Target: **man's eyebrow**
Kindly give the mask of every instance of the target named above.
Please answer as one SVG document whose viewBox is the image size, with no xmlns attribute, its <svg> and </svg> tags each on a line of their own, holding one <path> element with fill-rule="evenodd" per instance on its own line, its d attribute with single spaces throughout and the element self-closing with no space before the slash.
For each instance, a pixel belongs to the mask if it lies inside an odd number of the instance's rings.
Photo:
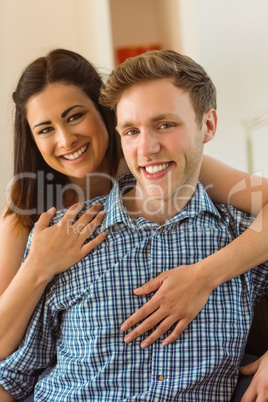
<svg viewBox="0 0 268 402">
<path fill-rule="evenodd" d="M 75 105 L 71 107 L 66 110 L 61 114 L 61 118 L 62 118 L 66 117 L 69 112 L 73 109 L 79 107 L 85 107 L 82 105 Z M 41 122 L 33 126 L 33 129 L 39 126 L 44 125 L 51 124 L 51 121 L 43 121 L 45 122 Z"/>
<path fill-rule="evenodd" d="M 123 129 L 127 127 L 134 126 L 132 125 L 134 124 L 129 121 L 126 121 L 122 122 L 122 124 L 118 124 L 116 127 L 116 131 L 120 130 L 118 129 Z"/>
<path fill-rule="evenodd" d="M 153 117 L 152 121 L 155 122 L 167 119 L 172 119 L 180 117 L 176 114 L 172 113 L 162 113 L 164 114 L 155 115 L 157 116 Z"/>
<path fill-rule="evenodd" d="M 154 116 L 151 120 L 153 122 L 157 122 L 163 120 L 170 119 L 174 119 L 174 118 L 178 119 L 180 117 L 176 114 L 172 113 L 165 113 Z M 123 129 L 127 127 L 134 126 L 136 125 L 130 121 L 123 121 L 122 123 L 117 125 L 116 128 L 117 132 L 119 129 Z"/>
</svg>

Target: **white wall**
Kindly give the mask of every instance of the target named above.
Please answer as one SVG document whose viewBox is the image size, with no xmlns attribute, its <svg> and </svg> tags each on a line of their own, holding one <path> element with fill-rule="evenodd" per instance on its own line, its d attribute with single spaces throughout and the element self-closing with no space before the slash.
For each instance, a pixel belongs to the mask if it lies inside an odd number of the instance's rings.
<svg viewBox="0 0 268 402">
<path fill-rule="evenodd" d="M 268 112 L 268 103 L 267 99 L 268 83 L 268 26 L 267 22 L 268 8 L 268 0 L 195 0 L 195 14 L 199 63 L 204 66 L 215 83 L 218 91 L 218 111 L 219 119 L 218 132 L 214 140 L 207 145 L 206 152 L 242 170 L 247 170 L 247 154 L 245 133 L 243 122 Z M 268 150 L 268 125 L 267 128 L 267 142 L 262 146 Z"/>
<path fill-rule="evenodd" d="M 0 138 L 0 209 L 4 205 L 6 196 L 5 194 L 6 186 L 12 175 L 12 152 L 13 148 L 12 117 L 13 104 L 11 95 L 16 86 L 17 80 L 25 66 L 34 59 L 44 54 L 49 50 L 56 47 L 62 47 L 77 51 L 86 57 L 98 67 L 102 66 L 102 71 L 110 71 L 113 65 L 113 54 L 112 50 L 108 1 L 104 0 L 0 0 L 0 52 L 1 56 L 0 71 L 0 119 L 1 123 Z"/>
</svg>

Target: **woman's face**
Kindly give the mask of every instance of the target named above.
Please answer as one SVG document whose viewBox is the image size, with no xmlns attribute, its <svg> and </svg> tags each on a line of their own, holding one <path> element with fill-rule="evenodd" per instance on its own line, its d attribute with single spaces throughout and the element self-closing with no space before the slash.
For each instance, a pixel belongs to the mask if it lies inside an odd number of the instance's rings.
<svg viewBox="0 0 268 402">
<path fill-rule="evenodd" d="M 88 173 L 99 172 L 109 173 L 105 171 L 107 165 L 105 156 L 109 141 L 108 132 L 101 116 L 91 99 L 79 87 L 61 83 L 54 83 L 48 85 L 44 91 L 30 98 L 26 105 L 27 119 L 35 141 L 46 163 L 56 170 L 66 175 L 72 180 L 72 178 L 84 178 Z"/>
</svg>

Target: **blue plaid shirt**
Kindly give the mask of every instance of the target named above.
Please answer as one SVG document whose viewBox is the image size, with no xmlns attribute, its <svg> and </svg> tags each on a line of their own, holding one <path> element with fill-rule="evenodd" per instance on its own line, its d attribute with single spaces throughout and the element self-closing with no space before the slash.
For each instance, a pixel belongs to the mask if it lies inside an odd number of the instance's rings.
<svg viewBox="0 0 268 402">
<path fill-rule="evenodd" d="M 200 184 L 186 208 L 160 227 L 142 218 L 130 219 L 122 202 L 121 191 L 127 185 L 135 183 L 131 174 L 125 174 L 117 181 L 109 196 L 99 198 L 87 203 L 88 207 L 97 202 L 104 203 L 107 214 L 100 230 L 109 231 L 106 240 L 85 258 L 67 271 L 55 277 L 48 286 L 34 314 L 26 335 L 18 351 L 0 364 L 0 383 L 17 399 L 23 398 L 32 391 L 35 384 L 35 401 L 79 401 L 181 401 L 229 401 L 237 381 L 238 369 L 244 350 L 251 322 L 254 303 L 268 293 L 268 265 L 264 264 L 239 277 L 225 283 L 213 291 L 204 308 L 176 341 L 166 347 L 161 346 L 162 338 L 144 350 L 139 345 L 144 336 L 129 344 L 123 342 L 124 334 L 120 330 L 121 323 L 147 301 L 151 296 L 135 296 L 132 290 L 162 272 L 183 264 L 192 264 L 225 246 L 247 228 L 251 221 L 250 217 L 230 206 L 222 205 L 215 207 Z M 48 366 L 53 367 L 37 382 L 38 376 Z M 63 211 L 57 214 L 56 221 L 64 215 Z"/>
</svg>

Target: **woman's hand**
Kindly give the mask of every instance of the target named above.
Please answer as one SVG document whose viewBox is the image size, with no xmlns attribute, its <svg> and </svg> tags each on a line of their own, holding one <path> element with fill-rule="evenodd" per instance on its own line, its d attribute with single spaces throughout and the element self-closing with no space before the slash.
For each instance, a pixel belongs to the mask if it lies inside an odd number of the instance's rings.
<svg viewBox="0 0 268 402">
<path fill-rule="evenodd" d="M 32 269 L 38 269 L 38 273 L 42 275 L 46 280 L 50 280 L 55 274 L 60 273 L 71 267 L 76 263 L 82 259 L 105 239 L 106 234 L 102 233 L 86 244 L 84 244 L 85 240 L 92 234 L 102 221 L 105 215 L 104 211 L 101 211 L 101 204 L 96 204 L 88 210 L 74 223 L 73 222 L 77 215 L 85 205 L 82 203 L 71 206 L 61 220 L 53 226 L 48 226 L 55 214 L 55 207 L 41 215 L 34 229 L 29 254 L 26 259 L 28 265 L 31 264 Z"/>
<path fill-rule="evenodd" d="M 177 323 L 176 327 L 169 336 L 164 339 L 161 345 L 165 346 L 176 340 L 186 327 L 195 317 L 205 305 L 211 292 L 214 289 L 209 287 L 209 282 L 203 271 L 200 262 L 189 266 L 184 265 L 162 273 L 155 278 L 145 284 L 140 288 L 134 290 L 135 295 L 144 295 L 158 290 L 150 300 L 123 323 L 121 327 L 121 331 L 126 331 L 143 319 L 144 321 L 140 324 L 128 334 L 124 338 L 125 342 L 129 343 L 158 324 L 157 328 L 141 343 L 141 347 L 146 348 L 154 342 L 170 328 L 173 324 Z"/>
<path fill-rule="evenodd" d="M 254 362 L 246 366 L 240 368 L 240 373 L 244 375 L 254 375 L 254 376 L 247 390 L 241 400 L 241 402 L 253 402 L 258 401 L 263 402 L 268 401 L 268 351 L 263 356 Z"/>
<path fill-rule="evenodd" d="M 105 239 L 105 233 L 100 234 L 91 241 L 84 245 L 85 240 L 91 235 L 104 218 L 104 213 L 100 204 L 94 206 L 82 214 L 80 218 L 74 224 L 74 220 L 85 204 L 79 204 L 75 205 L 70 208 L 59 222 L 52 226 L 48 226 L 56 212 L 54 208 L 41 215 L 34 229 L 29 254 L 8 286 L 1 296 L 0 311 L 0 360 L 4 359 L 16 349 L 20 343 L 23 337 L 32 314 L 46 286 L 56 273 L 60 273 L 71 267 L 85 256 Z"/>
</svg>

